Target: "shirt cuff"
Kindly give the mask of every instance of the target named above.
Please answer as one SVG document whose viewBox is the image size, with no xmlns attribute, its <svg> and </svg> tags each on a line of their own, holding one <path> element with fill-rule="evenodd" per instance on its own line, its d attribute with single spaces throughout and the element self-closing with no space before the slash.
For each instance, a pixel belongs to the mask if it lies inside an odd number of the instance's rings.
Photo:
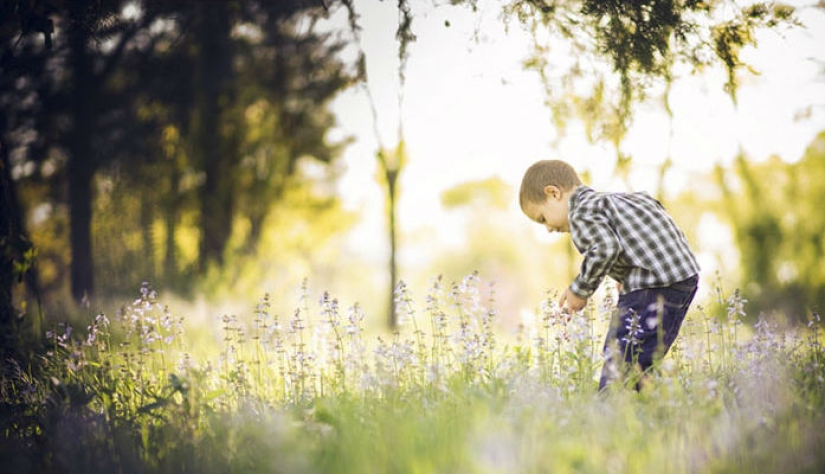
<svg viewBox="0 0 825 474">
<path fill-rule="evenodd" d="M 569 287 L 570 291 L 580 298 L 585 299 L 589 298 L 594 293 L 598 286 L 592 287 L 586 284 L 580 276 L 577 276 L 574 280 Z"/>
</svg>

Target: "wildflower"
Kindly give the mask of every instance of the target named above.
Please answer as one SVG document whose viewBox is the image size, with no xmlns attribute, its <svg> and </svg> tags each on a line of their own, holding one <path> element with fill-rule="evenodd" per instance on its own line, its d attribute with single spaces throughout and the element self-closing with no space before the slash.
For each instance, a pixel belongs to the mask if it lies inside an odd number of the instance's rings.
<svg viewBox="0 0 825 474">
<path fill-rule="evenodd" d="M 398 284 L 394 292 L 394 300 L 398 310 L 398 326 L 404 326 L 411 322 L 415 326 L 415 309 L 413 303 L 413 299 L 406 284 L 402 279 Z"/>
<path fill-rule="evenodd" d="M 639 342 L 638 336 L 644 332 L 641 326 L 641 316 L 636 311 L 632 310 L 630 316 L 627 320 L 625 328 L 628 332 L 627 335 L 622 337 L 622 341 L 636 346 Z"/>
<path fill-rule="evenodd" d="M 744 307 L 748 300 L 742 297 L 738 289 L 731 296 L 727 301 L 728 307 L 727 311 L 728 321 L 734 324 L 741 324 L 740 318 L 747 316 Z"/>
<path fill-rule="evenodd" d="M 330 325 L 334 329 L 340 325 L 340 318 L 337 299 L 331 298 L 328 292 L 324 292 L 319 302 L 321 308 L 321 312 L 324 317 L 324 321 Z"/>
<path fill-rule="evenodd" d="M 820 315 L 816 312 L 815 312 L 810 315 L 809 320 L 807 324 L 808 329 L 813 329 L 819 326 L 820 320 L 821 322 Z"/>
<path fill-rule="evenodd" d="M 303 331 L 305 328 L 304 321 L 301 316 L 301 310 L 297 308 L 291 321 L 290 322 L 290 332 L 294 334 Z"/>
<path fill-rule="evenodd" d="M 360 307 L 357 303 L 348 309 L 347 318 L 348 323 L 344 328 L 347 335 L 352 336 L 357 335 L 362 333 L 361 325 L 365 317 L 364 313 L 361 311 Z"/>
<path fill-rule="evenodd" d="M 46 335 L 48 339 L 51 339 L 54 343 L 63 348 L 67 348 L 70 341 L 71 336 L 73 329 L 71 325 L 63 323 L 59 323 L 58 326 L 64 328 L 62 335 L 54 331 L 47 331 Z"/>
<path fill-rule="evenodd" d="M 362 373 L 359 382 L 359 389 L 363 391 L 367 391 L 375 389 L 377 385 L 377 381 L 374 375 L 370 373 L 367 366 Z"/>
<path fill-rule="evenodd" d="M 479 278 L 478 271 L 475 271 L 470 274 L 466 275 L 462 280 L 459 289 L 462 294 L 473 295 L 478 295 L 478 286 Z"/>
</svg>

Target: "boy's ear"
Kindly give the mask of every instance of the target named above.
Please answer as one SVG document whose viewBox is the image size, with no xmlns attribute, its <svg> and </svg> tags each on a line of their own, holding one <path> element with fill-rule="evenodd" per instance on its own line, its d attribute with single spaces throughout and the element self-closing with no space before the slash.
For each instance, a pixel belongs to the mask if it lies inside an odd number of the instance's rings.
<svg viewBox="0 0 825 474">
<path fill-rule="evenodd" d="M 547 198 L 551 198 L 556 199 L 561 197 L 563 193 L 559 187 L 553 185 L 549 185 L 544 187 L 544 193 Z"/>
</svg>

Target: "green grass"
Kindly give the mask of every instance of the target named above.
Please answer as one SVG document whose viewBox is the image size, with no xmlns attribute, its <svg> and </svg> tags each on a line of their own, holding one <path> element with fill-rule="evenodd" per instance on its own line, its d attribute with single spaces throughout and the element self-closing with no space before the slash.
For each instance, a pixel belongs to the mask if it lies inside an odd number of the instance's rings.
<svg viewBox="0 0 825 474">
<path fill-rule="evenodd" d="M 744 299 L 737 293 L 691 311 L 675 348 L 648 378 L 641 393 L 620 386 L 606 394 L 596 394 L 603 340 L 613 302 L 610 295 L 573 318 L 558 311 L 552 293 L 514 334 L 500 330 L 491 288 L 472 275 L 452 285 L 435 278 L 420 306 L 403 283 L 396 293 L 403 325 L 396 334 L 368 334 L 364 328 L 365 316 L 357 306 L 344 309 L 327 293 L 314 302 L 305 288 L 294 312 L 286 317 L 271 313 L 272 302 L 264 296 L 248 315 L 221 315 L 214 348 L 203 347 L 203 337 L 190 338 L 186 319 L 164 306 L 148 288 L 115 315 L 97 315 L 83 331 L 60 326 L 49 332 L 44 352 L 25 367 L 9 362 L 0 381 L 0 472 L 75 472 L 448 473 L 821 472 L 825 469 L 825 373 L 819 316 L 812 313 L 808 326 L 782 327 L 763 319 L 753 326 L 745 324 Z"/>
</svg>

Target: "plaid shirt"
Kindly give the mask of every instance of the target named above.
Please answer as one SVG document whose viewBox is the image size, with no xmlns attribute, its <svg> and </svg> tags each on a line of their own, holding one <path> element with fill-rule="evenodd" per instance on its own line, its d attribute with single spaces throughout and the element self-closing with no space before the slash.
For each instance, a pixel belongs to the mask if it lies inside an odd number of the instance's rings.
<svg viewBox="0 0 825 474">
<path fill-rule="evenodd" d="M 622 284 L 622 293 L 647 288 L 667 286 L 698 274 L 699 266 L 684 235 L 660 203 L 646 193 L 602 193 L 585 186 L 579 186 L 570 197 L 568 211 L 570 233 L 574 244 L 583 257 L 580 273 L 570 285 L 570 290 L 579 297 L 586 298 L 593 294 L 606 274 Z"/>
</svg>

